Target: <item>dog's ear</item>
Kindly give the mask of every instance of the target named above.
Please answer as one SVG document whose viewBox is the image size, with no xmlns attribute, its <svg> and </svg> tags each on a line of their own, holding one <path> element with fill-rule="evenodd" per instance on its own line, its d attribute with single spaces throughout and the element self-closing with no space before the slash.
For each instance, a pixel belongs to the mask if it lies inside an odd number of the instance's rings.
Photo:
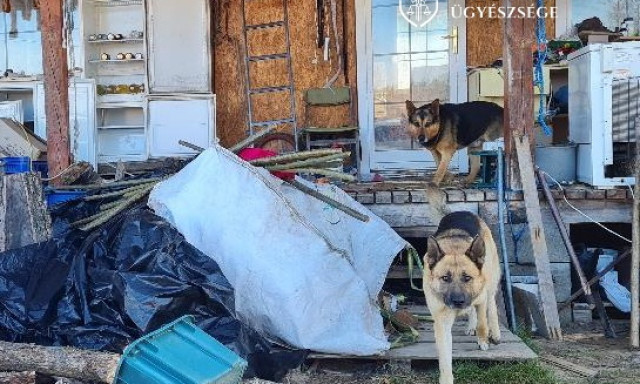
<svg viewBox="0 0 640 384">
<path fill-rule="evenodd" d="M 435 99 L 431 104 L 431 109 L 430 107 L 432 114 L 437 118 L 435 119 L 439 118 L 440 106 L 440 101 L 439 99 Z"/>
<path fill-rule="evenodd" d="M 481 269 L 485 261 L 485 244 L 483 239 L 478 235 L 474 239 L 465 254 L 476 264 L 479 269 Z"/>
<path fill-rule="evenodd" d="M 429 236 L 428 241 L 427 248 L 427 252 L 424 258 L 425 265 L 428 265 L 430 270 L 444 257 L 444 253 L 441 249 L 438 243 L 436 238 L 432 236 Z"/>
<path fill-rule="evenodd" d="M 416 110 L 417 109 L 412 101 L 408 100 L 406 100 L 405 105 L 406 103 L 407 116 L 409 116 L 410 117 Z"/>
</svg>

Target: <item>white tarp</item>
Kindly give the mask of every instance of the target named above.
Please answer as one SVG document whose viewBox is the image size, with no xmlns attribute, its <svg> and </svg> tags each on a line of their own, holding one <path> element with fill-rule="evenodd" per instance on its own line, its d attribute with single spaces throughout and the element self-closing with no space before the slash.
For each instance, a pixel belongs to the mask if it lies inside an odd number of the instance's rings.
<svg viewBox="0 0 640 384">
<path fill-rule="evenodd" d="M 148 205 L 178 229 L 188 241 L 217 262 L 235 290 L 236 310 L 240 319 L 258 330 L 300 348 L 329 353 L 364 355 L 376 354 L 388 349 L 381 316 L 375 303 L 393 258 L 407 245 L 389 226 L 338 188 L 322 187 L 322 192 L 370 217 L 370 222 L 363 223 L 297 190 L 261 169 L 253 167 L 221 147 L 217 146 L 207 150 L 176 175 L 158 185 L 151 194 Z"/>
</svg>

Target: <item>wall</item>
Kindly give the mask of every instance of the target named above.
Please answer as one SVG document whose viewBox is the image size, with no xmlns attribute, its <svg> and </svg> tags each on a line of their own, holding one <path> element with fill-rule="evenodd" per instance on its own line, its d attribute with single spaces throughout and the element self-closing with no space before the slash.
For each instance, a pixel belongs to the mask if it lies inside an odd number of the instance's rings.
<svg viewBox="0 0 640 384">
<path fill-rule="evenodd" d="M 243 28 L 243 0 L 218 0 L 216 5 L 215 28 L 215 89 L 218 99 L 218 135 L 223 145 L 229 146 L 243 139 L 248 134 L 248 104 L 246 89 L 245 71 L 247 67 Z M 304 90 L 323 86 L 336 72 L 338 63 L 335 48 L 334 31 L 330 29 L 331 21 L 329 9 L 331 2 L 327 0 L 325 12 L 325 35 L 331 37 L 331 59 L 324 62 L 322 50 L 316 47 L 316 0 L 285 0 L 288 5 L 292 63 L 296 100 L 296 112 L 299 128 L 304 125 L 305 107 L 303 101 Z M 336 0 L 337 25 L 340 38 L 347 47 L 347 62 L 334 86 L 350 84 L 355 94 L 356 74 L 354 0 Z M 286 60 L 257 62 L 249 64 L 251 88 L 288 85 L 288 74 Z M 289 103 L 288 93 L 252 95 L 255 120 L 268 120 L 288 117 Z M 251 32 L 248 38 L 250 55 L 282 53 L 286 50 L 284 28 L 272 28 Z M 248 25 L 282 20 L 282 0 L 252 0 L 246 2 L 245 17 Z M 320 123 L 326 126 L 339 126 L 349 124 L 350 118 L 355 119 L 349 106 L 327 108 L 314 108 L 310 115 L 310 124 Z M 342 19 L 347 14 L 346 40 Z M 279 130 L 291 132 L 291 126 L 281 126 Z"/>
<path fill-rule="evenodd" d="M 502 57 L 503 43 L 503 19 L 474 18 L 467 21 L 467 65 L 473 67 L 490 65 L 497 59 Z M 501 5 L 503 1 L 471 0 L 465 0 L 468 7 L 484 7 L 492 5 L 497 6 Z M 552 39 L 555 35 L 555 20 L 549 18 L 547 21 L 547 38 Z M 555 6 L 557 0 L 544 0 L 547 7 Z"/>
</svg>

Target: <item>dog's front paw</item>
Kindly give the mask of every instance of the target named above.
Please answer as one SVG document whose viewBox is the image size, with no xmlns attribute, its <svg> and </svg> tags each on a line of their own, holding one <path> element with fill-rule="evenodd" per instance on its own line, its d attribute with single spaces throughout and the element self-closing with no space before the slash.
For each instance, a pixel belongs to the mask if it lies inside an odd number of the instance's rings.
<svg viewBox="0 0 640 384">
<path fill-rule="evenodd" d="M 478 340 L 479 349 L 483 351 L 487 351 L 489 349 L 489 345 L 488 341 Z"/>
<path fill-rule="evenodd" d="M 489 338 L 489 342 L 494 345 L 499 345 L 501 343 L 501 339 L 498 335 L 498 337 L 490 336 Z"/>
</svg>

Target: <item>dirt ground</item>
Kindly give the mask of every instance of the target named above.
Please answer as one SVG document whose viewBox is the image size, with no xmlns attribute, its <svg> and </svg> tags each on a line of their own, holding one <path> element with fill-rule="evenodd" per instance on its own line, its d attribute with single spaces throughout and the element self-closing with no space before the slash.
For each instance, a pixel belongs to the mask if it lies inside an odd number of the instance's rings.
<svg viewBox="0 0 640 384">
<path fill-rule="evenodd" d="M 565 340 L 561 342 L 553 342 L 537 338 L 530 340 L 540 356 L 553 356 L 599 372 L 596 377 L 586 378 L 541 362 L 535 362 L 518 367 L 512 366 L 490 365 L 470 363 L 458 363 L 457 370 L 456 384 L 521 384 L 525 383 L 590 384 L 640 384 L 640 351 L 631 351 L 628 347 L 628 322 L 615 322 L 616 328 L 619 335 L 619 339 L 607 339 L 603 336 L 600 323 L 595 322 L 587 324 L 574 324 L 564 328 Z M 285 384 L 362 384 L 366 383 L 383 384 L 437 384 L 437 364 L 433 363 L 413 368 L 410 372 L 404 371 L 396 371 L 388 365 L 345 361 L 333 363 L 324 362 L 316 366 L 307 366 L 299 371 L 292 372 L 285 380 Z M 483 375 L 490 370 L 494 372 Z"/>
</svg>

